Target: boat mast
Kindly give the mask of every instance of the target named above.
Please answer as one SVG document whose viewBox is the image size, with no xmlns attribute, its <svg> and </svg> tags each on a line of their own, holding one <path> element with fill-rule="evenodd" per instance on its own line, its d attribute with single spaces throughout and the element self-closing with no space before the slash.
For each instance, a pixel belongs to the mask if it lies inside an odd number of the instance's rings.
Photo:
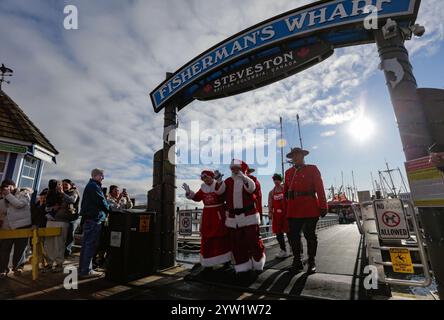
<svg viewBox="0 0 444 320">
<path fill-rule="evenodd" d="M 353 169 L 352 171 L 352 175 L 353 189 L 354 190 L 353 197 L 353 202 L 356 194 L 357 197 L 357 190 L 355 182 L 354 173 Z"/>
<path fill-rule="evenodd" d="M 397 192 L 392 175 L 391 173 L 396 170 L 392 169 L 390 169 L 389 166 L 388 162 L 386 161 L 387 172 L 389 176 L 391 184 L 391 188 L 393 191 L 394 196 L 397 197 Z"/>
<path fill-rule="evenodd" d="M 281 151 L 281 162 L 282 176 L 284 179 L 284 172 L 285 174 L 284 165 L 284 148 L 283 131 L 283 120 L 281 116 L 280 119 L 280 133 L 281 139 L 280 143 Z"/>
<path fill-rule="evenodd" d="M 303 149 L 303 145 L 301 133 L 300 122 L 300 118 L 298 113 L 297 115 L 297 119 L 298 129 L 299 135 L 300 145 L 301 149 Z"/>
<path fill-rule="evenodd" d="M 382 194 L 383 198 L 386 198 L 387 196 L 387 194 L 384 183 L 383 182 L 383 178 L 386 179 L 382 176 L 382 172 L 378 170 L 379 178 L 380 181 L 379 181 Z"/>
<path fill-rule="evenodd" d="M 404 188 L 406 193 L 408 193 L 408 189 L 405 182 L 403 175 L 399 167 L 398 166 L 398 171 L 400 175 L 402 184 Z"/>
<path fill-rule="evenodd" d="M 374 180 L 372 172 L 370 172 L 372 185 L 373 191 L 374 196 L 376 193 L 375 180 Z"/>
</svg>

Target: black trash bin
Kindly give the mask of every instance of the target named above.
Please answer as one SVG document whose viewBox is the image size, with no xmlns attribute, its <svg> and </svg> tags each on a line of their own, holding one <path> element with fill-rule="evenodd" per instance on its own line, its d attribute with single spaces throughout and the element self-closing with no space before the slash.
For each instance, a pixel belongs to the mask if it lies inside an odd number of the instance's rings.
<svg viewBox="0 0 444 320">
<path fill-rule="evenodd" d="M 147 212 L 143 210 L 124 210 L 122 211 L 115 211 L 110 214 L 109 219 L 110 238 L 109 247 L 109 262 L 106 273 L 106 278 L 112 281 L 121 282 L 129 282 L 155 273 L 154 258 L 154 227 L 156 215 L 154 212 Z"/>
</svg>

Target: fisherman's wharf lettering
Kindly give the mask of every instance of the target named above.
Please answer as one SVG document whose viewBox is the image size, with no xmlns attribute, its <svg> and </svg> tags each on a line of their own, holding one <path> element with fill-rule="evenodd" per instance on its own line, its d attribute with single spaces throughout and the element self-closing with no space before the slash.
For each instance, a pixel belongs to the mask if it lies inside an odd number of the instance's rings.
<svg viewBox="0 0 444 320">
<path fill-rule="evenodd" d="M 234 59 L 239 59 L 245 56 L 250 52 L 262 48 L 266 48 L 276 42 L 281 41 L 295 39 L 303 35 L 326 29 L 349 24 L 362 23 L 369 14 L 366 6 L 373 6 L 377 8 L 379 17 L 393 17 L 407 15 L 412 15 L 417 0 L 337 0 L 305 8 L 271 19 L 225 41 L 204 53 L 175 73 L 172 77 L 165 81 L 151 93 L 152 102 L 156 111 L 161 110 L 164 103 L 176 93 L 189 85 L 202 78 L 210 72 Z"/>
</svg>

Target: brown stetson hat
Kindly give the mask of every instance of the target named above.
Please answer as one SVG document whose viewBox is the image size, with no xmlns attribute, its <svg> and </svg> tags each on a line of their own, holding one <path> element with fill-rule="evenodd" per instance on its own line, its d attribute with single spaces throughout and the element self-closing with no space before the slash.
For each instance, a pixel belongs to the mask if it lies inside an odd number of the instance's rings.
<svg viewBox="0 0 444 320">
<path fill-rule="evenodd" d="M 290 152 L 291 153 L 288 153 L 286 157 L 291 159 L 293 155 L 293 154 L 298 153 L 303 153 L 304 156 L 307 156 L 309 153 L 309 151 L 301 149 L 302 148 L 296 147 L 298 148 L 292 148 Z"/>
</svg>

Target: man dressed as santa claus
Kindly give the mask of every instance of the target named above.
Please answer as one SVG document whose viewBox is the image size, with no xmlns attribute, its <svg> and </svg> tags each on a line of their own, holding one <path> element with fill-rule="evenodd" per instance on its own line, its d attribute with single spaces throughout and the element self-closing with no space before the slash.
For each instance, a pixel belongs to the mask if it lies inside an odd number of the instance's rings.
<svg viewBox="0 0 444 320">
<path fill-rule="evenodd" d="M 265 253 L 264 246 L 260 237 L 259 227 L 260 221 L 260 216 L 255 205 L 255 198 L 254 194 L 258 186 L 253 179 L 247 176 L 248 166 L 246 163 L 240 160 L 233 160 L 230 166 L 232 173 L 231 177 L 227 178 L 225 181 L 226 188 L 225 193 L 225 198 L 228 210 L 226 225 L 229 229 L 231 248 L 235 262 L 235 270 L 237 274 L 249 274 L 250 270 L 262 271 L 265 263 Z"/>
<path fill-rule="evenodd" d="M 211 171 L 202 171 L 201 178 L 203 182 L 199 191 L 195 193 L 191 190 L 187 184 L 183 184 L 183 187 L 186 192 L 186 197 L 191 200 L 198 202 L 203 201 L 204 205 L 201 223 L 201 244 L 200 251 L 201 265 L 206 268 L 210 269 L 214 266 L 221 264 L 226 264 L 230 263 L 232 255 L 230 248 L 230 244 L 228 236 L 228 231 L 225 225 L 226 219 L 226 210 L 222 196 L 225 191 L 225 184 L 214 179 L 215 174 Z"/>
</svg>

